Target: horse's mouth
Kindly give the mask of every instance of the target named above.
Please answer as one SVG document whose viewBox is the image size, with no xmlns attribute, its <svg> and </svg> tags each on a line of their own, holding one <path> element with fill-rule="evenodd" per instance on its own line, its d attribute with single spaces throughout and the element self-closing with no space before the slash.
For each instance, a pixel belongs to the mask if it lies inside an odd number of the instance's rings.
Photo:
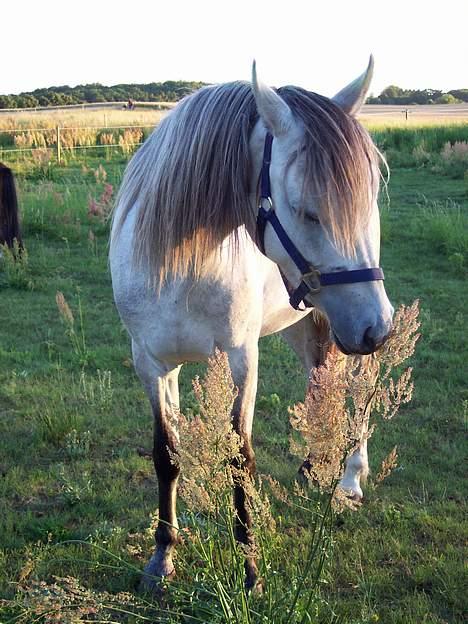
<svg viewBox="0 0 468 624">
<path fill-rule="evenodd" d="M 341 342 L 334 331 L 332 331 L 334 341 L 337 346 L 342 353 L 346 355 L 350 355 L 351 353 Z"/>
<path fill-rule="evenodd" d="M 344 346 L 333 330 L 332 332 L 333 338 L 335 343 L 341 352 L 346 355 L 369 355 L 375 352 L 382 345 L 385 340 L 380 343 L 374 347 L 371 347 L 364 345 L 350 349 L 349 347 Z"/>
</svg>

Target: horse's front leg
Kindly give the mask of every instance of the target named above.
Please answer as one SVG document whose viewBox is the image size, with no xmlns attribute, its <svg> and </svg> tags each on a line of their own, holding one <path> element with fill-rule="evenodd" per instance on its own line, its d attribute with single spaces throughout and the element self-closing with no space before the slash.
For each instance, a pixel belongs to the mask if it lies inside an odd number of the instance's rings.
<svg viewBox="0 0 468 624">
<path fill-rule="evenodd" d="M 247 471 L 247 477 L 253 477 L 255 473 L 255 457 L 251 441 L 252 427 L 257 386 L 258 370 L 258 342 L 254 344 L 230 351 L 228 353 L 233 380 L 238 389 L 238 394 L 233 407 L 233 427 L 242 439 L 242 446 L 241 451 L 244 458 L 243 469 Z M 258 571 L 254 555 L 254 542 L 252 532 L 252 520 L 247 499 L 247 495 L 241 482 L 235 486 L 234 495 L 234 501 L 236 513 L 236 536 L 237 540 L 248 547 L 248 552 L 245 563 L 246 579 L 246 588 L 251 589 L 256 588 L 258 581 Z"/>
<path fill-rule="evenodd" d="M 174 574 L 173 553 L 174 547 L 178 541 L 178 525 L 176 513 L 176 497 L 179 468 L 173 461 L 170 454 L 176 452 L 177 440 L 177 431 L 176 427 L 179 404 L 178 377 L 180 366 L 175 367 L 156 361 L 143 353 L 134 344 L 133 351 L 135 368 L 147 391 L 152 407 L 154 419 L 154 434 L 153 459 L 159 485 L 159 520 L 155 535 L 156 548 L 146 567 L 139 587 L 146 591 L 154 591 L 158 589 L 160 578 L 171 578 Z"/>
</svg>

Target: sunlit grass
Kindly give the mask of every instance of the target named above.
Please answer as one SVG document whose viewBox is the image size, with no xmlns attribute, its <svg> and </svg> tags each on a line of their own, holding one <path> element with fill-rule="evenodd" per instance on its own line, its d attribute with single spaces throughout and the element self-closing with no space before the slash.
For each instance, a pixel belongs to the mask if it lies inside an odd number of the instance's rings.
<svg viewBox="0 0 468 624">
<path fill-rule="evenodd" d="M 96 110 L 77 109 L 69 110 L 42 111 L 35 113 L 28 111 L 23 113 L 5 114 L 0 114 L 0 130 L 13 130 L 21 128 L 54 128 L 58 126 L 64 127 L 107 126 L 138 125 L 156 125 L 167 112 L 153 109 L 143 109 L 127 110 L 105 108 Z"/>
</svg>

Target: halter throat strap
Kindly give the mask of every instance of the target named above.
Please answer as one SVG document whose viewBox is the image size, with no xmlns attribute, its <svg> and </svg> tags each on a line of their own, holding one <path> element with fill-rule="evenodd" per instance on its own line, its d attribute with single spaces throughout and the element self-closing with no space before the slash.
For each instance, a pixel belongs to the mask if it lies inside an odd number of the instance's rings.
<svg viewBox="0 0 468 624">
<path fill-rule="evenodd" d="M 271 195 L 270 170 L 273 136 L 267 132 L 265 139 L 263 159 L 260 180 L 260 199 L 257 217 L 257 243 L 260 249 L 265 255 L 264 238 L 267 223 L 270 223 L 282 245 L 301 273 L 301 280 L 299 286 L 295 289 L 291 286 L 280 269 L 281 277 L 290 296 L 289 300 L 292 307 L 299 311 L 301 302 L 306 308 L 314 306 L 306 301 L 305 297 L 310 294 L 317 294 L 323 286 L 371 281 L 384 280 L 383 270 L 379 267 L 368 268 L 353 270 L 322 273 L 307 261 L 287 234 L 280 222 L 275 212 Z"/>
</svg>

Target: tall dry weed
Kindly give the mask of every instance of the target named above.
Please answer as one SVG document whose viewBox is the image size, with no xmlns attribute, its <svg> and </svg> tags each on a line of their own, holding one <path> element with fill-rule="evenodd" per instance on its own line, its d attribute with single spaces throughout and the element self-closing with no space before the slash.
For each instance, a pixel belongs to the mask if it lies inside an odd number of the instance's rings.
<svg viewBox="0 0 468 624">
<path fill-rule="evenodd" d="M 102 223 L 106 223 L 112 211 L 114 190 L 113 185 L 104 182 L 104 188 L 99 198 L 91 197 L 90 195 L 88 202 L 88 216 L 97 218 Z M 100 172 L 96 175 L 97 169 L 95 173 L 96 176 L 101 175 L 103 181 L 105 179 Z"/>
<path fill-rule="evenodd" d="M 75 355 L 81 367 L 87 366 L 91 359 L 91 353 L 88 348 L 85 335 L 83 309 L 79 290 L 77 295 L 78 301 L 78 322 L 75 322 L 75 317 L 69 305 L 61 291 L 57 291 L 55 299 L 60 318 L 65 327 L 65 333 L 69 340 Z"/>
<path fill-rule="evenodd" d="M 234 387 L 226 353 L 216 350 L 215 354 L 210 358 L 206 375 L 202 382 L 197 376 L 193 382 L 193 389 L 201 413 L 190 419 L 181 413 L 174 416 L 178 419 L 179 440 L 177 454 L 173 454 L 172 459 L 181 469 L 179 493 L 190 509 L 211 512 L 217 511 L 221 501 L 224 501 L 226 492 L 231 492 L 234 485 L 234 463 L 242 464 L 241 439 L 232 426 L 232 407 L 238 391 Z"/>
<path fill-rule="evenodd" d="M 118 141 L 123 153 L 127 155 L 133 152 L 136 146 L 137 146 L 142 142 L 143 138 L 143 132 L 140 128 L 130 129 L 129 128 L 124 130 L 123 134 L 119 136 L 119 141 Z"/>
<path fill-rule="evenodd" d="M 290 421 L 293 428 L 299 435 L 291 436 L 290 451 L 302 458 L 310 457 L 310 470 L 307 476 L 317 484 L 321 491 L 332 493 L 336 510 L 341 511 L 347 502 L 352 503 L 336 485 L 342 474 L 345 459 L 354 452 L 362 441 L 372 435 L 375 427 L 375 421 L 368 428 L 369 417 L 379 414 L 386 419 L 393 418 L 400 406 L 410 401 L 413 390 L 410 367 L 400 372 L 399 368 L 414 352 L 416 343 L 419 337 L 418 300 L 409 307 L 402 305 L 396 313 L 392 333 L 382 348 L 373 355 L 349 357 L 345 360 L 335 350 L 329 353 L 324 365 L 315 369 L 305 401 L 297 404 L 290 410 Z M 396 449 L 393 458 L 389 459 L 384 472 L 388 474 L 388 467 L 396 462 Z"/>
</svg>

